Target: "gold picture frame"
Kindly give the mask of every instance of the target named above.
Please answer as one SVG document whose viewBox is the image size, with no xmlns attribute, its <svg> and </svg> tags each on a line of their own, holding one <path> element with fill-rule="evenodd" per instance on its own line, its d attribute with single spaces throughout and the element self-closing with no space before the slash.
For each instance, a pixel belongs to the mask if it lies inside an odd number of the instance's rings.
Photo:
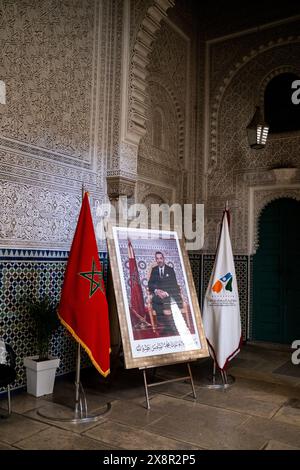
<svg viewBox="0 0 300 470">
<path fill-rule="evenodd" d="M 108 224 L 107 230 L 107 241 L 112 278 L 122 340 L 126 368 L 144 368 L 160 366 L 181 362 L 189 362 L 201 358 L 209 356 L 208 348 L 203 328 L 201 314 L 189 260 L 183 241 L 179 240 L 177 232 L 173 231 L 121 227 Z M 165 274 L 158 278 L 159 267 L 158 263 L 164 267 Z M 164 290 L 156 288 L 162 285 L 168 287 Z"/>
</svg>

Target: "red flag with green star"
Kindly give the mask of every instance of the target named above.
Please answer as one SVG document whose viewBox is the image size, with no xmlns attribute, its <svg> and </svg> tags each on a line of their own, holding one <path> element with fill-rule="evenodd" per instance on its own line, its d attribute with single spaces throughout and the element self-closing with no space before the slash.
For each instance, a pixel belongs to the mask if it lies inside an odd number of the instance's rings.
<svg viewBox="0 0 300 470">
<path fill-rule="evenodd" d="M 108 308 L 103 279 L 102 267 L 99 259 L 97 246 L 88 197 L 88 193 L 85 193 L 76 229 L 67 264 L 60 302 L 58 311 L 58 315 L 62 323 L 87 352 L 93 364 L 99 372 L 105 377 L 110 373 L 110 338 Z"/>
</svg>

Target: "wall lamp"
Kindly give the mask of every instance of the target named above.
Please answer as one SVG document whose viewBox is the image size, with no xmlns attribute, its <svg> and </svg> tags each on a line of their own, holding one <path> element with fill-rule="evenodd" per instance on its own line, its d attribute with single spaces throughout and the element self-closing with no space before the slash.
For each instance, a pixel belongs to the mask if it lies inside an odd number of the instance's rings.
<svg viewBox="0 0 300 470">
<path fill-rule="evenodd" d="M 269 130 L 269 126 L 265 122 L 262 116 L 259 106 L 257 106 L 253 117 L 251 121 L 247 127 L 247 134 L 250 147 L 254 149 L 261 149 L 265 147 L 268 135 Z"/>
</svg>

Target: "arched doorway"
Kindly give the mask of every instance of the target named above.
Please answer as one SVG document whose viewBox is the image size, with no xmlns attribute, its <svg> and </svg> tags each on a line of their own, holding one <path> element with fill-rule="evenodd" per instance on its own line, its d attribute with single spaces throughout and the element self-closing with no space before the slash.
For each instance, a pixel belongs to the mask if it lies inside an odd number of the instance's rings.
<svg viewBox="0 0 300 470">
<path fill-rule="evenodd" d="M 299 76 L 293 73 L 281 73 L 273 78 L 266 86 L 264 97 L 265 119 L 269 126 L 269 133 L 276 133 L 296 131 L 300 129 L 300 110 L 299 106 L 295 106 L 291 98 L 294 89 L 293 89 L 292 84 L 300 78 Z"/>
<path fill-rule="evenodd" d="M 286 197 L 272 202 L 266 206 L 261 215 L 259 229 L 259 247 L 254 257 L 253 302 L 253 339 L 258 340 L 289 344 L 296 339 L 300 339 L 300 202 Z"/>
</svg>

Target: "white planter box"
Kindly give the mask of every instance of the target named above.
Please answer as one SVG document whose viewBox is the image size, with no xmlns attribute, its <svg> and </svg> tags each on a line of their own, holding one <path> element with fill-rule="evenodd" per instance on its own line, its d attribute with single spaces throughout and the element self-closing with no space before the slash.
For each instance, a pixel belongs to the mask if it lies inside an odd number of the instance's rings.
<svg viewBox="0 0 300 470">
<path fill-rule="evenodd" d="M 53 393 L 56 370 L 59 366 L 60 360 L 59 358 L 52 358 L 48 360 L 37 362 L 38 356 L 33 356 L 24 358 L 24 366 L 26 367 L 27 385 L 27 393 L 37 397 Z"/>
</svg>

